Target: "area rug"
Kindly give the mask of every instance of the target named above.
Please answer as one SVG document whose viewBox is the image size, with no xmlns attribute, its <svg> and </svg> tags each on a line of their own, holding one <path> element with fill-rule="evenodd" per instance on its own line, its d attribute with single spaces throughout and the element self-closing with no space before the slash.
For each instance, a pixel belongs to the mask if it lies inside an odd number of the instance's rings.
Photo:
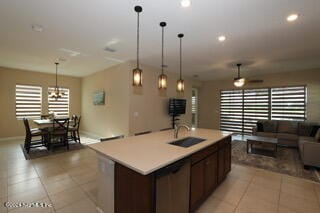
<svg viewBox="0 0 320 213">
<path fill-rule="evenodd" d="M 247 154 L 246 149 L 246 142 L 238 140 L 232 140 L 232 163 L 245 165 L 255 167 L 272 171 L 289 175 L 306 179 L 317 182 L 320 182 L 316 169 L 305 170 L 299 154 L 298 149 L 294 148 L 282 147 L 278 147 L 277 158 L 256 154 Z"/>
<path fill-rule="evenodd" d="M 72 141 L 69 145 L 69 150 L 64 146 L 58 146 L 54 147 L 48 151 L 45 147 L 39 147 L 31 149 L 29 153 L 24 149 L 24 144 L 20 144 L 20 146 L 24 155 L 27 161 L 28 160 L 44 157 L 45 156 L 54 155 L 67 152 L 78 150 L 86 148 L 87 145 L 95 143 L 100 142 L 100 140 L 83 136 L 81 136 L 80 141 L 81 139 L 81 144 L 73 142 L 72 144 Z"/>
</svg>

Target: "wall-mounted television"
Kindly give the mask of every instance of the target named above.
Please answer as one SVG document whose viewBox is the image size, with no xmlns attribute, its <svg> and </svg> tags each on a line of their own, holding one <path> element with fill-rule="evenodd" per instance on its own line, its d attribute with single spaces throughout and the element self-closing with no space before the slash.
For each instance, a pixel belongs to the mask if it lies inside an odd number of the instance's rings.
<svg viewBox="0 0 320 213">
<path fill-rule="evenodd" d="M 180 115 L 185 114 L 186 110 L 186 99 L 178 99 L 173 98 L 169 99 L 169 115 L 173 115 L 176 116 Z"/>
</svg>

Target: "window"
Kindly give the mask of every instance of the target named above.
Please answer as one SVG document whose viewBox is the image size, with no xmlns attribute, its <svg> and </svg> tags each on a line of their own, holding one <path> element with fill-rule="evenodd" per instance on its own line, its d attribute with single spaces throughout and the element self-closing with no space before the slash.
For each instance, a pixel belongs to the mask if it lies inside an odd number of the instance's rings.
<svg viewBox="0 0 320 213">
<path fill-rule="evenodd" d="M 192 127 L 197 127 L 198 117 L 197 119 L 198 111 L 198 90 L 196 88 L 192 88 L 192 97 L 191 101 L 192 107 L 191 106 L 192 112 Z"/>
<path fill-rule="evenodd" d="M 271 119 L 276 120 L 293 120 L 304 121 L 306 116 L 306 87 L 302 86 L 298 87 L 294 87 L 272 88 L 271 91 Z"/>
<path fill-rule="evenodd" d="M 48 110 L 49 112 L 53 112 L 58 116 L 65 117 L 69 116 L 69 89 L 67 88 L 61 88 L 60 86 L 60 90 L 63 94 L 61 98 L 57 99 L 48 97 Z M 54 87 L 49 87 L 48 90 L 49 93 L 54 90 Z"/>
<path fill-rule="evenodd" d="M 303 121 L 306 117 L 306 86 L 299 86 L 295 87 L 267 88 L 238 90 L 231 90 L 221 91 L 220 96 L 220 130 L 235 132 L 247 134 L 251 134 L 253 128 L 258 120 L 268 119 L 277 120 L 292 120 Z"/>
<path fill-rule="evenodd" d="M 18 85 L 17 83 L 16 88 L 16 117 L 17 119 L 28 118 L 40 118 L 41 114 L 42 93 L 42 89 L 40 86 L 26 85 Z"/>
</svg>

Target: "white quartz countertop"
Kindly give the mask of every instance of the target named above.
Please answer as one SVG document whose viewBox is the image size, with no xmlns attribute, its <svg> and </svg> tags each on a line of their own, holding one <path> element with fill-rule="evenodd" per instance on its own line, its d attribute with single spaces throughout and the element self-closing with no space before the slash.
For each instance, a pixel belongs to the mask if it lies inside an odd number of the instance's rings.
<svg viewBox="0 0 320 213">
<path fill-rule="evenodd" d="M 187 131 L 184 129 L 180 129 L 178 139 L 174 139 L 174 131 L 172 130 L 163 131 L 137 136 L 135 136 L 89 145 L 89 147 L 106 157 L 141 174 L 146 175 L 151 173 L 170 164 L 190 155 L 204 148 L 209 146 L 226 137 L 231 135 L 231 133 L 217 130 L 207 129 L 198 129 Z M 178 140 L 189 136 L 194 137 L 202 138 L 207 140 L 187 148 L 186 148 L 168 144 L 170 142 Z"/>
</svg>

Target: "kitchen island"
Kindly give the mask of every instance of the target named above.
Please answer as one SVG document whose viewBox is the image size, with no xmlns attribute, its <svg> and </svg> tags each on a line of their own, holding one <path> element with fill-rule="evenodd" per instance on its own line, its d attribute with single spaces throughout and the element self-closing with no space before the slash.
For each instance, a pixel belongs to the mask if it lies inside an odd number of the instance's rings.
<svg viewBox="0 0 320 213">
<path fill-rule="evenodd" d="M 98 193 L 98 206 L 104 213 L 143 212 L 194 212 L 225 178 L 227 174 L 231 169 L 231 137 L 230 133 L 216 130 L 204 129 L 196 129 L 189 131 L 181 131 L 178 139 L 174 139 L 174 130 L 158 132 L 90 145 L 90 147 L 98 153 L 99 162 Z M 205 140 L 189 147 L 183 147 L 171 144 L 169 143 L 186 137 L 190 137 L 203 139 Z"/>
</svg>

